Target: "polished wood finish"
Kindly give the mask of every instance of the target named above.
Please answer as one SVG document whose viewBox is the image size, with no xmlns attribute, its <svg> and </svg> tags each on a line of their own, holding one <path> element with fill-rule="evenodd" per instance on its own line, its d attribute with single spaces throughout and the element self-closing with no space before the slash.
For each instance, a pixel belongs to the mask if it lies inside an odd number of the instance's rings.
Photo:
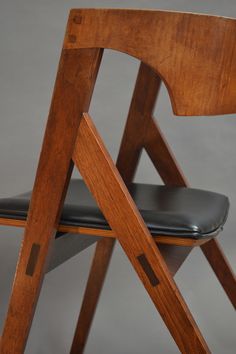
<svg viewBox="0 0 236 354">
<path fill-rule="evenodd" d="M 169 146 L 156 122 L 153 120 L 153 113 L 161 82 L 159 77 L 150 67 L 141 62 L 134 91 L 130 109 L 131 114 L 129 114 L 122 141 L 122 146 L 126 147 L 123 156 L 129 156 L 133 154 L 132 149 L 132 145 L 138 144 L 140 152 L 143 147 L 146 150 L 154 165 L 154 166 L 165 184 L 169 186 L 188 186 L 187 182 Z M 175 274 L 190 253 L 191 248 L 186 247 L 182 249 L 175 247 L 173 242 L 173 244 L 163 248 L 159 248 L 161 252 L 164 251 L 165 260 L 173 275 Z M 138 163 L 138 159 L 135 161 L 129 161 L 135 165 Z M 138 122 L 142 120 L 142 125 Z M 176 265 L 176 271 L 173 270 Z M 129 140 L 132 143 L 129 145 Z M 123 157 L 124 164 L 125 158 Z"/>
<path fill-rule="evenodd" d="M 117 160 L 117 167 L 126 185 L 130 184 L 134 178 L 146 137 L 146 131 L 150 124 L 150 118 L 153 113 L 157 96 L 160 88 L 161 81 L 158 75 L 155 74 L 151 68 L 143 63 L 141 63 L 138 74 L 133 94 L 125 127 Z M 177 247 L 171 248 L 171 252 L 167 252 L 165 247 L 163 250 L 169 267 L 173 275 L 179 268 L 183 261 L 189 253 L 191 249 L 190 247 L 184 247 L 180 249 Z M 80 320 L 77 326 L 73 343 L 74 349 L 80 336 L 80 332 L 85 333 L 87 339 L 90 328 L 88 325 Z M 84 307 L 90 303 L 90 298 L 94 299 L 93 288 L 88 282 L 83 301 Z M 177 238 L 174 240 L 164 237 L 164 243 L 183 245 L 181 238 Z M 79 349 L 78 353 L 83 353 L 86 342 L 84 341 L 82 346 L 80 341 L 77 345 Z M 185 238 L 184 243 L 189 246 L 194 246 L 193 239 L 189 242 Z M 97 271 L 92 267 L 90 271 L 90 277 L 95 276 Z M 100 253 L 95 253 L 95 257 L 97 264 L 99 261 Z M 100 280 L 100 292 L 104 282 L 104 276 Z M 155 238 L 156 242 L 162 243 L 162 237 Z M 172 175 L 173 180 L 178 177 L 178 171 Z M 109 267 L 104 263 L 100 263 L 100 267 Z M 90 321 L 95 314 L 90 312 Z M 110 258 L 113 251 L 113 247 L 110 251 Z M 107 248 L 106 243 L 102 247 Z M 99 297 L 98 296 L 96 304 L 98 304 Z M 103 273 L 107 270 L 103 268 Z M 96 306 L 93 308 L 95 313 Z M 109 249 L 103 251 L 109 252 Z M 99 279 L 97 279 L 97 287 Z"/>
<path fill-rule="evenodd" d="M 88 108 L 101 58 L 101 50 L 97 49 L 63 51 L 61 57 L 58 73 L 46 130 L 35 182 L 23 241 L 19 258 L 7 315 L 1 340 L 0 354 L 23 354 L 34 312 L 47 264 L 50 249 L 54 240 L 55 233 L 68 184 L 72 170 L 71 158 L 79 124 L 81 113 Z M 38 244 L 40 248 L 39 254 L 32 277 L 26 274 L 26 269 L 33 244 Z M 83 90 L 78 90 L 79 84 L 83 84 Z"/>
<path fill-rule="evenodd" d="M 114 244 L 114 239 L 118 239 L 182 353 L 206 353 L 210 352 L 172 277 L 186 258 L 194 244 L 186 244 L 186 240 L 179 239 L 179 245 L 173 243 L 173 237 L 158 237 L 158 243 L 150 234 L 126 187 L 133 179 L 142 148 L 145 148 L 165 184 L 187 186 L 186 180 L 152 115 L 161 80 L 167 87 L 175 115 L 208 115 L 236 113 L 236 54 L 235 50 L 236 32 L 236 20 L 213 16 L 161 11 L 105 9 L 81 9 L 71 11 L 69 18 L 56 84 L 26 225 L 19 221 L 13 221 L 19 226 L 25 226 L 25 233 L 8 312 L 0 345 L 0 354 L 23 354 L 32 319 L 49 258 L 56 230 L 104 236 L 97 246 L 72 349 L 76 353 L 82 353 L 102 287 Z M 142 60 L 117 163 L 115 167 L 88 115 L 81 112 L 87 112 L 102 54 L 102 48 L 111 48 L 128 54 Z M 58 224 L 63 203 L 73 166 L 72 157 L 113 230 L 94 230 L 82 228 L 70 229 Z M 201 247 L 235 307 L 236 282 L 233 274 L 216 240 L 211 240 Z M 95 273 L 99 271 L 99 277 L 95 279 Z M 113 199 L 114 194 L 117 204 Z"/>
<path fill-rule="evenodd" d="M 153 114 L 155 103 L 159 90 L 161 81 L 158 75 L 149 67 L 141 62 L 127 120 L 122 140 L 120 151 L 118 156 L 117 165 L 122 177 L 127 184 L 131 183 L 134 177 L 143 146 L 145 148 L 157 171 L 166 185 L 173 186 L 188 186 L 188 183 L 169 146 L 163 134 L 154 119 Z M 174 276 L 191 251 L 191 248 L 185 246 L 195 246 L 191 241 L 187 244 L 185 238 L 181 248 L 172 245 L 180 245 L 181 239 L 178 239 L 178 243 L 171 240 L 170 246 L 162 245 L 159 238 L 159 249 L 165 260 L 172 275 Z M 235 307 L 235 290 L 236 286 L 234 275 L 230 267 L 227 266 L 223 252 L 221 251 L 217 253 L 217 262 L 213 263 L 206 253 L 205 254 L 211 264 L 222 284 L 229 297 Z M 228 279 L 227 286 L 223 276 L 219 277 L 218 274 L 222 274 L 219 269 L 222 267 L 222 262 Z M 208 244 L 213 252 L 215 247 L 219 250 L 217 241 L 214 239 Z M 82 330 L 88 332 L 90 328 L 80 322 L 80 327 L 77 325 L 77 331 Z M 89 303 L 89 290 L 87 287 L 86 291 L 84 301 Z M 82 353 L 84 348 L 80 346 L 80 352 Z M 168 244 L 166 238 L 163 243 Z M 104 278 L 101 281 L 102 288 Z M 91 268 L 91 272 L 96 271 Z"/>
<path fill-rule="evenodd" d="M 88 336 L 97 305 L 109 264 L 114 246 L 114 242 L 113 239 L 108 239 L 104 238 L 97 242 L 97 244 L 87 284 L 84 298 L 81 309 L 80 314 L 76 328 L 74 337 L 71 349 L 70 354 L 79 354 L 83 352 Z"/>
<path fill-rule="evenodd" d="M 163 80 L 168 90 L 174 113 L 178 115 L 208 115 L 236 113 L 236 54 L 235 50 L 236 34 L 236 19 L 196 14 L 153 10 L 113 9 L 73 9 L 70 13 L 66 36 L 63 47 L 67 49 L 88 48 L 110 48 L 130 55 L 149 65 Z"/>
<path fill-rule="evenodd" d="M 213 239 L 206 244 L 202 245 L 201 244 L 201 248 L 206 257 L 220 282 L 228 297 L 235 309 L 236 309 L 236 278 L 232 269 L 228 261 L 224 255 L 223 251 L 217 240 Z"/>
<path fill-rule="evenodd" d="M 178 163 L 177 162 L 173 153 L 157 123 L 153 117 L 149 116 L 149 123 L 147 127 L 144 143 L 144 147 L 154 166 L 165 184 L 169 186 L 188 187 L 189 185 Z"/>
<path fill-rule="evenodd" d="M 108 153 L 88 114 L 84 114 L 80 124 L 80 127 L 73 155 L 73 160 L 111 227 L 115 232 L 120 243 L 129 259 L 144 285 L 152 300 L 170 331 L 182 353 L 210 353 L 209 349 L 200 332 L 187 307 L 166 265 L 164 260 L 147 228 L 118 171 Z M 149 280 L 149 275 L 146 274 L 138 259 L 143 254 L 159 282 L 158 286 L 152 286 Z M 117 202 L 118 203 L 114 203 L 114 197 Z"/>
<path fill-rule="evenodd" d="M 155 107 L 156 98 L 160 88 L 161 80 L 148 66 L 141 62 L 133 94 L 125 127 L 117 160 L 117 167 L 127 186 L 133 181 L 145 140 L 147 127 L 149 124 L 149 119 L 152 115 Z"/>
<path fill-rule="evenodd" d="M 171 186 L 183 186 L 188 187 L 189 185 L 168 144 L 156 121 L 152 118 L 150 118 L 145 132 L 144 147 L 158 172 L 165 184 Z M 233 306 L 236 308 L 236 279 L 233 271 L 227 260 L 219 243 L 216 239 L 212 239 L 209 243 L 200 246 L 202 250 L 212 268 L 221 284 Z M 174 250 L 172 246 L 169 253 L 165 252 L 167 258 L 167 253 L 171 254 L 176 251 L 182 253 L 179 257 L 179 264 L 181 266 L 181 257 L 183 263 L 189 252 L 188 248 L 185 255 L 179 250 Z M 148 77 L 148 73 L 146 70 L 142 70 L 142 65 L 139 69 L 143 71 L 143 75 Z M 172 270 L 173 266 L 172 262 L 168 264 Z M 151 77 L 155 78 L 155 73 L 153 73 Z M 158 77 L 155 82 L 159 82 Z M 135 126 L 136 122 L 132 125 Z M 178 265 L 176 272 L 179 268 Z"/>
</svg>

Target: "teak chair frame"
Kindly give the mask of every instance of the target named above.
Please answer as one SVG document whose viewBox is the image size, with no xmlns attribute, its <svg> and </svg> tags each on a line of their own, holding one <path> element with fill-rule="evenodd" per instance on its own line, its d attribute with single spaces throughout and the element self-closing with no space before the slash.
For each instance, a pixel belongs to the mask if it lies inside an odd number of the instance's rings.
<svg viewBox="0 0 236 354">
<path fill-rule="evenodd" d="M 83 303 L 70 354 L 82 353 L 85 345 L 116 238 L 119 241 L 182 353 L 211 353 L 176 284 L 173 277 L 194 246 L 200 246 L 232 303 L 236 308 L 236 282 L 235 277 L 216 239 L 211 237 L 203 241 L 161 236 L 155 239 L 150 234 L 126 186 L 133 181 L 142 148 L 146 150 L 164 183 L 170 186 L 189 186 L 153 116 L 153 112 L 161 81 L 166 83 L 175 115 L 198 115 L 223 114 L 236 112 L 236 100 L 233 88 L 236 78 L 236 60 L 227 61 L 225 52 L 217 57 L 213 29 L 220 28 L 217 42 L 231 56 L 236 35 L 236 21 L 217 17 L 161 11 L 88 9 L 72 10 L 70 14 L 42 149 L 33 190 L 27 222 L 1 219 L 0 223 L 6 225 L 25 226 L 25 232 L 16 272 L 8 311 L 0 344 L 0 354 L 23 354 L 47 265 L 57 229 L 63 232 L 103 236 L 97 244 Z M 104 48 L 115 49 L 138 58 L 141 63 L 116 166 L 111 159 L 88 113 L 91 99 Z M 58 224 L 74 163 L 78 169 L 111 227 L 111 231 L 64 227 Z M 207 65 L 214 56 L 215 64 Z M 212 85 L 206 80 L 208 76 L 212 78 Z M 206 41 L 205 34 L 207 29 L 209 36 Z M 226 80 L 231 73 L 232 81 Z M 197 95 L 193 95 L 198 86 Z"/>
</svg>

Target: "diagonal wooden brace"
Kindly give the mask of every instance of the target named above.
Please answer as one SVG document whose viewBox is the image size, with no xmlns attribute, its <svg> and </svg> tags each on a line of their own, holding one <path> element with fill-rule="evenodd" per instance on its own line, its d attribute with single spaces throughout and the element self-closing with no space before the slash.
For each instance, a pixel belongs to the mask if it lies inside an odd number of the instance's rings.
<svg viewBox="0 0 236 354">
<path fill-rule="evenodd" d="M 120 243 L 140 278 L 155 305 L 162 317 L 182 353 L 210 353 L 209 349 L 198 328 L 172 277 L 166 264 L 150 234 L 135 204 L 128 191 L 126 186 L 105 147 L 88 114 L 84 114 L 80 127 L 73 155 L 73 160 L 102 211 L 111 227 L 115 232 Z"/>
<path fill-rule="evenodd" d="M 157 74 L 148 66 L 141 62 L 125 128 L 119 153 L 117 163 L 118 170 L 126 184 L 131 183 L 134 177 L 143 147 L 146 150 L 157 171 L 166 185 L 173 186 L 188 186 L 188 183 L 181 169 L 176 160 L 172 151 L 158 125 L 153 118 L 153 113 L 157 96 L 160 88 L 161 80 Z M 217 240 L 213 239 L 201 247 L 205 255 L 234 307 L 236 307 L 236 283 L 234 274 Z M 191 247 L 176 247 L 172 245 L 160 245 L 159 248 L 173 276 L 176 273 L 191 251 Z M 81 316 L 76 330 L 72 354 L 79 354 L 83 353 L 84 348 L 96 306 L 94 306 L 94 311 L 90 313 L 90 325 L 88 326 L 81 321 Z M 99 295 L 102 288 L 108 265 L 100 260 L 100 252 L 96 252 L 94 256 L 94 264 L 99 264 L 102 269 L 100 283 Z M 88 282 L 83 303 L 85 309 L 90 303 L 92 297 L 94 302 L 98 303 L 98 298 L 94 297 L 93 289 Z M 104 243 L 104 253 L 112 253 L 113 248 Z M 90 278 L 92 278 L 96 272 L 93 267 L 90 272 Z M 96 285 L 99 287 L 98 280 Z"/>
<path fill-rule="evenodd" d="M 139 151 L 144 147 L 147 152 L 157 171 L 166 185 L 173 186 L 184 186 L 188 187 L 189 185 L 180 167 L 177 162 L 173 153 L 160 128 L 153 118 L 154 105 L 159 92 L 160 79 L 156 73 L 149 67 L 143 63 L 141 63 L 131 105 L 131 109 L 132 115 L 129 115 L 122 143 L 122 147 L 126 147 L 126 154 L 120 156 L 120 162 L 128 156 L 133 156 L 130 148 L 126 145 L 131 143 L 127 136 L 133 136 L 133 146 L 138 143 Z M 212 239 L 211 241 L 201 246 L 202 250 L 233 306 L 236 308 L 236 277 L 217 239 Z M 189 249 L 179 257 L 179 261 L 176 272 L 188 255 L 191 249 Z M 136 135 L 131 135 L 134 130 L 134 126 L 136 131 Z M 142 119 L 142 126 L 138 124 Z M 133 165 L 131 164 L 133 171 L 135 171 Z M 140 106 L 145 108 L 140 110 Z M 145 101 L 146 94 L 148 97 Z M 135 161 L 138 161 L 137 157 Z"/>
<path fill-rule="evenodd" d="M 149 130 L 150 124 L 154 120 L 150 120 L 150 117 L 153 113 L 157 96 L 160 88 L 161 81 L 147 65 L 141 63 L 135 86 L 133 95 L 123 136 L 117 160 L 117 167 L 126 185 L 130 184 L 133 180 L 145 142 L 146 131 Z M 95 311 L 99 296 L 96 297 L 96 293 L 100 295 L 102 289 L 109 263 L 104 262 L 101 258 L 101 252 L 100 250 L 103 246 L 103 253 L 111 257 L 113 249 L 109 243 L 105 242 L 101 242 L 101 246 L 97 247 L 95 252 L 93 265 L 90 271 L 89 279 L 86 288 L 83 303 L 79 317 L 71 350 L 71 354 L 79 354 L 83 353 Z M 172 245 L 161 245 L 160 249 L 173 276 L 191 251 L 191 247 L 176 247 Z M 171 179 L 173 184 L 182 183 L 182 174 L 175 170 L 175 164 L 173 167 L 174 170 Z M 158 144 L 157 149 L 161 148 L 164 154 L 165 159 L 165 149 L 168 149 L 163 140 L 159 139 L 155 142 Z M 97 289 L 94 293 L 94 288 L 91 284 L 90 279 L 96 278 Z M 93 311 L 85 311 L 86 307 L 91 309 L 91 298 L 93 303 Z M 97 277 L 98 269 L 101 276 Z M 94 264 L 98 265 L 96 270 Z M 164 159 L 163 168 L 165 163 Z M 168 175 L 166 170 L 166 176 Z"/>
</svg>

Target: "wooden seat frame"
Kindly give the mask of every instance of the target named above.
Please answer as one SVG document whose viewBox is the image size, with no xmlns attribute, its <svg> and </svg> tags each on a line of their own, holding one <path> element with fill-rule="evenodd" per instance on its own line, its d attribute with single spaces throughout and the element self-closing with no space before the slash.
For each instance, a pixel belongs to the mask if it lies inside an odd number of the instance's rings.
<svg viewBox="0 0 236 354">
<path fill-rule="evenodd" d="M 170 186 L 189 186 L 153 116 L 153 112 L 161 81 L 165 83 L 169 93 L 174 113 L 178 115 L 203 115 L 236 113 L 235 85 L 236 81 L 236 55 L 233 51 L 236 35 L 236 21 L 219 17 L 161 11 L 92 9 L 71 10 L 68 23 L 53 96 L 28 215 L 27 221 L 0 219 L 1 225 L 25 226 L 25 231 L 16 271 L 9 307 L 0 344 L 0 354 L 23 354 L 35 309 L 57 230 L 64 232 L 102 236 L 98 241 L 70 354 L 77 354 L 83 352 L 116 239 L 117 238 L 182 353 L 211 353 L 176 284 L 173 277 L 191 251 L 193 246 L 200 246 L 233 305 L 236 308 L 236 279 L 217 240 L 212 237 L 203 241 L 163 236 L 155 239 L 151 236 L 126 186 L 133 180 L 142 149 L 146 150 L 164 183 Z M 104 48 L 118 50 L 138 58 L 141 62 L 116 166 L 111 159 L 88 113 L 91 98 Z M 74 164 L 78 169 L 111 227 L 111 231 L 75 228 L 58 225 L 63 203 Z"/>
</svg>

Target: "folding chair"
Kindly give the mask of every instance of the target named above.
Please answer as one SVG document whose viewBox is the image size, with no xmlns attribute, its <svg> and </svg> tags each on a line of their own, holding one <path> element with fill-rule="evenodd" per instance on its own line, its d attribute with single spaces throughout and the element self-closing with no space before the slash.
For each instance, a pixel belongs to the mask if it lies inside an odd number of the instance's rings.
<svg viewBox="0 0 236 354">
<path fill-rule="evenodd" d="M 153 116 L 153 111 L 161 81 L 165 83 L 168 90 L 173 110 L 176 115 L 189 116 L 227 114 L 236 112 L 236 19 L 177 12 L 115 9 L 73 9 L 70 13 L 46 130 L 32 196 L 28 194 L 0 200 L 0 221 L 2 225 L 23 226 L 25 231 L 0 347 L 1 354 L 19 354 L 24 352 L 27 339 L 45 272 L 53 268 L 93 242 L 98 242 L 70 354 L 82 353 L 84 348 L 116 238 L 121 245 L 182 353 L 211 353 L 173 278 L 193 247 L 200 246 L 232 303 L 236 307 L 236 284 L 234 275 L 215 237 L 220 232 L 227 217 L 229 203 L 227 197 L 216 193 L 189 188 L 185 178 Z M 104 48 L 120 51 L 139 59 L 141 63 L 116 166 L 112 160 L 88 113 L 91 98 Z M 132 183 L 142 148 L 146 150 L 166 186 Z M 70 180 L 74 163 L 79 170 L 83 180 Z M 52 262 L 50 249 L 54 251 L 54 257 Z M 93 201 L 90 192 L 99 206 Z"/>
</svg>

